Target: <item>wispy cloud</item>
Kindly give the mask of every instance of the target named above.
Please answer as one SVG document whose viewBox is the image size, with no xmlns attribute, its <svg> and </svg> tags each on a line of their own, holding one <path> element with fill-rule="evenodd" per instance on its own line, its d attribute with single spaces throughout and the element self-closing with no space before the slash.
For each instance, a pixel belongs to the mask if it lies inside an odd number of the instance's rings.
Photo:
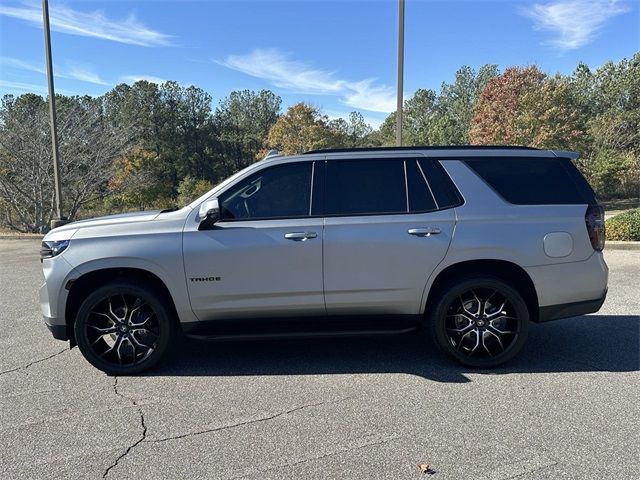
<svg viewBox="0 0 640 480">
<path fill-rule="evenodd" d="M 93 71 L 89 68 L 85 66 L 74 64 L 70 64 L 63 74 L 64 77 L 73 79 L 85 82 L 90 83 L 101 85 L 111 85 L 102 79 L 97 73 Z"/>
<path fill-rule="evenodd" d="M 17 82 L 4 80 L 0 79 L 0 88 L 3 88 L 9 91 L 20 92 L 33 92 L 47 95 L 47 90 L 46 85 L 42 85 L 22 82 Z"/>
<path fill-rule="evenodd" d="M 151 83 L 161 84 L 166 82 L 166 80 L 159 77 L 148 75 L 128 75 L 121 77 L 120 81 L 127 83 L 134 83 L 138 81 L 143 81 L 141 80 L 147 81 Z"/>
<path fill-rule="evenodd" d="M 0 65 L 4 68 L 8 67 L 11 68 L 39 73 L 40 74 L 46 74 L 46 71 L 44 67 L 30 62 L 15 58 L 2 56 L 4 57 L 0 57 Z"/>
<path fill-rule="evenodd" d="M 631 7 L 618 0 L 557 0 L 545 3 L 538 3 L 522 8 L 521 13 L 533 20 L 535 29 L 550 32 L 552 37 L 543 43 L 562 50 L 571 50 L 579 48 L 593 41 L 598 32 L 608 20 L 615 16 L 629 11 Z"/>
<path fill-rule="evenodd" d="M 338 78 L 334 72 L 318 69 L 299 61 L 291 60 L 289 56 L 275 49 L 257 49 L 245 55 L 230 55 L 222 60 L 215 60 L 218 64 L 254 77 L 266 80 L 273 85 L 297 93 L 338 95 L 344 104 L 355 108 L 372 111 L 388 113 L 395 109 L 395 98 L 393 88 L 383 84 L 377 84 L 374 79 L 365 79 L 358 81 L 354 81 Z"/>
<path fill-rule="evenodd" d="M 121 20 L 110 19 L 101 11 L 82 12 L 56 2 L 56 5 L 50 8 L 50 22 L 52 30 L 74 35 L 98 38 L 126 44 L 145 46 L 154 46 L 171 45 L 173 37 L 149 28 L 142 24 L 132 15 L 125 19 Z M 0 15 L 19 19 L 39 27 L 42 25 L 42 12 L 39 4 L 30 2 L 16 6 L 0 5 Z"/>
<path fill-rule="evenodd" d="M 36 93 L 42 95 L 47 96 L 48 92 L 46 83 L 38 84 L 25 82 L 4 80 L 5 79 L 0 79 L 0 89 L 5 90 L 1 93 L 9 92 L 32 93 Z M 56 94 L 73 95 L 78 93 L 69 90 L 56 88 Z"/>
<path fill-rule="evenodd" d="M 105 81 L 95 72 L 89 66 L 68 62 L 64 68 L 57 65 L 54 66 L 54 73 L 55 77 L 76 80 L 101 85 L 111 85 Z M 3 57 L 0 57 L 0 64 L 3 68 L 7 68 L 35 72 L 42 75 L 46 75 L 46 69 L 42 66 L 36 63 L 23 60 L 11 57 Z"/>
</svg>

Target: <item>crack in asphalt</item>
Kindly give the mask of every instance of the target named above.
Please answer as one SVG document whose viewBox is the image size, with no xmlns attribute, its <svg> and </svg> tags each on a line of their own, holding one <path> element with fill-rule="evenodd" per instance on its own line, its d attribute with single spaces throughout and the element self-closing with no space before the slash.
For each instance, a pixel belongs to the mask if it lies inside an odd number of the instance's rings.
<svg viewBox="0 0 640 480">
<path fill-rule="evenodd" d="M 145 440 L 147 433 L 147 426 L 146 426 L 144 413 L 140 405 L 138 405 L 135 399 L 128 397 L 120 392 L 118 389 L 118 379 L 117 375 L 114 379 L 113 389 L 115 394 L 123 398 L 132 403 L 132 405 L 136 407 L 140 416 L 140 421 L 142 430 L 140 438 L 130 445 L 127 448 L 114 462 L 105 469 L 102 477 L 105 478 L 109 475 L 110 471 L 118 465 L 120 461 L 126 456 L 138 445 Z"/>
<path fill-rule="evenodd" d="M 222 426 L 212 428 L 159 439 L 146 441 L 146 443 L 160 443 L 168 441 L 177 440 L 189 437 L 225 430 L 231 429 L 255 423 L 267 421 L 299 411 L 304 409 L 321 406 L 327 404 L 339 403 L 354 398 L 352 397 L 346 397 L 335 400 L 330 400 L 311 404 L 307 404 L 300 406 L 271 415 Z"/>
<path fill-rule="evenodd" d="M 64 349 L 47 357 L 41 359 L 35 360 L 25 365 L 17 367 L 7 370 L 0 372 L 0 376 L 1 375 L 17 371 L 26 369 L 32 366 L 32 365 L 47 361 L 65 352 L 70 351 L 69 347 Z"/>
<path fill-rule="evenodd" d="M 281 468 L 289 468 L 312 461 L 325 459 L 326 458 L 343 453 L 355 451 L 374 446 L 382 445 L 401 438 L 400 435 L 384 438 L 379 441 L 366 443 L 362 445 L 348 446 L 327 453 L 322 455 L 302 459 L 298 461 L 290 463 L 286 463 L 272 466 L 263 469 L 259 469 L 239 476 L 229 477 L 229 480 L 236 480 L 273 470 Z M 361 437 L 355 440 L 356 441 L 367 437 Z"/>
</svg>

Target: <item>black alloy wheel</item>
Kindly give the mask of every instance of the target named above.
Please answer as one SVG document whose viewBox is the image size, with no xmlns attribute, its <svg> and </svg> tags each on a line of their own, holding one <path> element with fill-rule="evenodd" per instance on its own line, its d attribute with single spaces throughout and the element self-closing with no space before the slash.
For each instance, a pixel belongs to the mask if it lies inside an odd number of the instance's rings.
<svg viewBox="0 0 640 480">
<path fill-rule="evenodd" d="M 512 287 L 498 278 L 479 276 L 455 283 L 444 289 L 437 298 L 430 319 L 431 332 L 442 349 L 461 363 L 469 366 L 490 368 L 503 363 L 514 357 L 521 349 L 525 342 L 528 330 L 529 314 L 526 304 L 519 293 Z"/>
<path fill-rule="evenodd" d="M 119 283 L 104 286 L 98 289 L 86 298 L 79 309 L 74 328 L 77 343 L 82 353 L 89 362 L 97 368 L 113 375 L 123 375 L 139 373 L 157 364 L 167 352 L 171 338 L 175 336 L 175 322 L 170 316 L 170 309 L 151 289 L 133 284 Z"/>
</svg>

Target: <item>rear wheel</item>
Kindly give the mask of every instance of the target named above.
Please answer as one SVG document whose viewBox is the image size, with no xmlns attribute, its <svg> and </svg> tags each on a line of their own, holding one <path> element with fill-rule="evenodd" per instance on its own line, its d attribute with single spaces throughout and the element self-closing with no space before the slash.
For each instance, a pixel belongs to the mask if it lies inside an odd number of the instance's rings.
<svg viewBox="0 0 640 480">
<path fill-rule="evenodd" d="M 154 291 L 146 287 L 127 283 L 115 283 L 101 287 L 87 297 L 80 306 L 75 322 L 74 331 L 78 347 L 86 359 L 95 367 L 109 374 L 116 375 L 136 374 L 153 367 L 164 357 L 169 349 L 171 340 L 175 338 L 176 328 L 167 305 Z"/>
<path fill-rule="evenodd" d="M 528 332 L 529 312 L 526 304 L 518 291 L 500 279 L 488 276 L 473 276 L 449 285 L 441 290 L 435 299 L 429 320 L 431 334 L 441 349 L 461 363 L 473 367 L 490 368 L 501 364 L 511 359 L 523 348 Z"/>
</svg>

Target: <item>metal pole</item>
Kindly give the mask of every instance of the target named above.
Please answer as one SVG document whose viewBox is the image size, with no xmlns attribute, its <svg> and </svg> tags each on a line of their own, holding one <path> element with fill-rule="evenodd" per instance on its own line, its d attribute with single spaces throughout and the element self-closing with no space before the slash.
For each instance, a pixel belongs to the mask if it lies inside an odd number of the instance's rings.
<svg viewBox="0 0 640 480">
<path fill-rule="evenodd" d="M 62 200 L 61 185 L 59 175 L 59 154 L 57 132 L 57 125 L 55 101 L 55 95 L 52 60 L 49 17 L 48 0 L 42 0 L 45 46 L 45 53 L 47 68 L 48 91 L 49 97 L 49 110 L 53 159 L 55 195 L 56 218 L 51 221 L 51 229 L 66 223 L 66 219 L 62 214 Z"/>
<path fill-rule="evenodd" d="M 398 17 L 398 59 L 397 64 L 398 68 L 397 77 L 397 98 L 396 121 L 396 145 L 401 147 L 402 143 L 403 91 L 403 81 L 404 59 L 404 34 L 405 0 L 399 0 Z"/>
</svg>

